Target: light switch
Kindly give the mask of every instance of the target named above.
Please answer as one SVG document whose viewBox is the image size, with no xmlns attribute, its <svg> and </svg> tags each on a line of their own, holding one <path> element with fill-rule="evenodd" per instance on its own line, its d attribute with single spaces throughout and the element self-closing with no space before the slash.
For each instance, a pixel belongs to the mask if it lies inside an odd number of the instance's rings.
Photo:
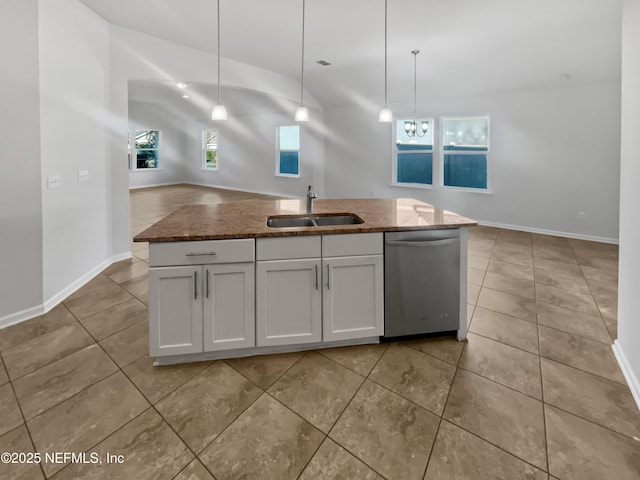
<svg viewBox="0 0 640 480">
<path fill-rule="evenodd" d="M 78 171 L 78 181 L 81 182 L 88 181 L 89 177 L 89 172 L 87 171 Z"/>
</svg>

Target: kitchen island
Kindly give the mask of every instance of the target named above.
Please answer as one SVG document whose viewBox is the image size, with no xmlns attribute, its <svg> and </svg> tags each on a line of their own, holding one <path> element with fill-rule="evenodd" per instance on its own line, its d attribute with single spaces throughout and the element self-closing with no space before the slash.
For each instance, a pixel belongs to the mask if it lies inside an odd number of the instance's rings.
<svg viewBox="0 0 640 480">
<path fill-rule="evenodd" d="M 384 334 L 384 232 L 458 229 L 460 239 L 458 340 L 466 338 L 467 228 L 477 224 L 472 220 L 413 199 L 320 199 L 315 201 L 311 220 L 304 200 L 293 199 L 184 206 L 134 237 L 135 242 L 149 242 L 149 267 L 150 353 L 159 365 L 193 361 L 378 342 Z M 327 225 L 337 215 L 355 223 Z M 309 220 L 307 226 L 286 226 L 292 219 L 299 224 Z"/>
</svg>

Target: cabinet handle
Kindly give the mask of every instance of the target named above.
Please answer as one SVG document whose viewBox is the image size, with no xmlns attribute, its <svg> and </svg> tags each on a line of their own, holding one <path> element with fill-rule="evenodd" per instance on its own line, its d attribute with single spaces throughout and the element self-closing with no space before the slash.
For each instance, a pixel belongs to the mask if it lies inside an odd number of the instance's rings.
<svg viewBox="0 0 640 480">
<path fill-rule="evenodd" d="M 328 263 L 327 266 L 327 289 L 330 289 L 330 267 Z"/>
<path fill-rule="evenodd" d="M 218 254 L 215 252 L 190 252 L 185 255 L 189 257 L 194 256 L 214 256 Z"/>
<path fill-rule="evenodd" d="M 315 287 L 317 291 L 318 289 L 318 264 L 314 265 L 315 277 Z"/>
<path fill-rule="evenodd" d="M 197 300 L 197 271 L 194 271 L 194 300 Z"/>
<path fill-rule="evenodd" d="M 209 277 L 210 273 L 208 269 L 206 271 L 206 298 L 209 298 L 210 292 L 209 281 Z"/>
</svg>

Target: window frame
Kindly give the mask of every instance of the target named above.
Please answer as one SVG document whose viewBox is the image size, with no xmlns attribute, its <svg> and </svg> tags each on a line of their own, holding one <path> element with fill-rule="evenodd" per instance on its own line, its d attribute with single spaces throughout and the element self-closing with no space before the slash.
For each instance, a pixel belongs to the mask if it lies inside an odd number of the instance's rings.
<svg viewBox="0 0 640 480">
<path fill-rule="evenodd" d="M 439 127 L 440 131 L 439 140 L 439 172 L 438 177 L 439 186 L 446 189 L 479 193 L 492 193 L 490 186 L 490 156 L 491 120 L 489 114 L 473 114 L 469 115 L 448 115 L 439 117 Z M 444 136 L 445 132 L 444 124 L 445 120 L 456 120 L 479 119 L 484 117 L 487 121 L 487 142 L 486 151 L 482 150 L 471 151 L 455 150 L 456 154 L 468 156 L 479 155 L 486 155 L 486 188 L 449 185 L 445 185 L 444 181 L 445 163 L 445 155 L 452 150 L 445 150 Z"/>
<path fill-rule="evenodd" d="M 204 128 L 201 133 L 201 169 L 205 171 L 217 171 L 219 162 L 218 151 L 218 147 L 219 143 L 218 141 L 219 129 L 215 128 Z M 207 148 L 206 138 L 207 132 L 212 131 L 212 130 L 216 132 L 215 135 L 216 140 L 215 145 L 216 158 L 215 167 L 211 167 L 207 166 L 207 160 L 206 155 L 208 151 Z"/>
<path fill-rule="evenodd" d="M 301 149 L 302 145 L 301 136 L 301 129 L 299 125 L 279 125 L 276 129 L 276 155 L 275 176 L 289 178 L 300 178 L 301 174 Z M 280 133 L 282 127 L 294 127 L 298 129 L 298 149 L 281 149 L 280 142 Z M 297 160 L 298 174 L 282 173 L 281 170 L 281 152 L 297 152 L 298 155 Z"/>
<path fill-rule="evenodd" d="M 144 129 L 141 128 L 137 129 L 132 129 L 133 135 L 132 134 L 133 144 L 131 150 L 133 154 L 130 163 L 132 172 L 157 171 L 162 169 L 162 165 L 160 151 L 161 139 L 162 135 L 160 129 L 148 128 Z M 157 148 L 143 148 L 141 149 L 137 148 L 136 139 L 136 132 L 157 132 Z M 138 151 L 153 151 L 157 152 L 156 159 L 157 157 L 157 166 L 153 168 L 146 168 L 138 167 Z"/>
<path fill-rule="evenodd" d="M 432 158 L 431 165 L 431 172 L 432 180 L 430 184 L 423 183 L 403 182 L 398 181 L 398 156 L 399 150 L 397 146 L 397 128 L 398 122 L 404 122 L 408 120 L 412 120 L 412 118 L 402 118 L 398 117 L 392 124 L 392 179 L 391 186 L 424 189 L 432 189 L 435 185 L 436 176 L 434 172 L 436 169 L 436 145 L 437 139 L 435 127 L 436 123 L 435 117 L 422 117 L 418 120 L 427 121 L 430 123 L 433 134 L 433 141 L 430 150 L 426 149 L 421 149 L 411 150 L 412 153 L 431 153 Z"/>
</svg>

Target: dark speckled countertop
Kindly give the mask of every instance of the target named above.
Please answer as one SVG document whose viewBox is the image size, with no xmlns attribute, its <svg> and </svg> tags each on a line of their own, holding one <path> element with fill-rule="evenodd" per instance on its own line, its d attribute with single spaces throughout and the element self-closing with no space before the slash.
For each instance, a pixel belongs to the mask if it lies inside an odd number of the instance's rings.
<svg viewBox="0 0 640 480">
<path fill-rule="evenodd" d="M 306 199 L 291 199 L 264 201 L 237 202 L 203 205 L 188 205 L 180 208 L 134 237 L 134 242 L 163 242 L 265 237 L 328 234 L 362 233 L 390 231 L 453 228 L 474 226 L 478 224 L 473 220 L 410 198 L 387 199 L 315 199 L 313 206 L 313 214 L 355 214 L 365 221 L 360 224 L 346 225 L 273 228 L 266 225 L 268 216 L 304 216 L 306 212 Z"/>
</svg>

